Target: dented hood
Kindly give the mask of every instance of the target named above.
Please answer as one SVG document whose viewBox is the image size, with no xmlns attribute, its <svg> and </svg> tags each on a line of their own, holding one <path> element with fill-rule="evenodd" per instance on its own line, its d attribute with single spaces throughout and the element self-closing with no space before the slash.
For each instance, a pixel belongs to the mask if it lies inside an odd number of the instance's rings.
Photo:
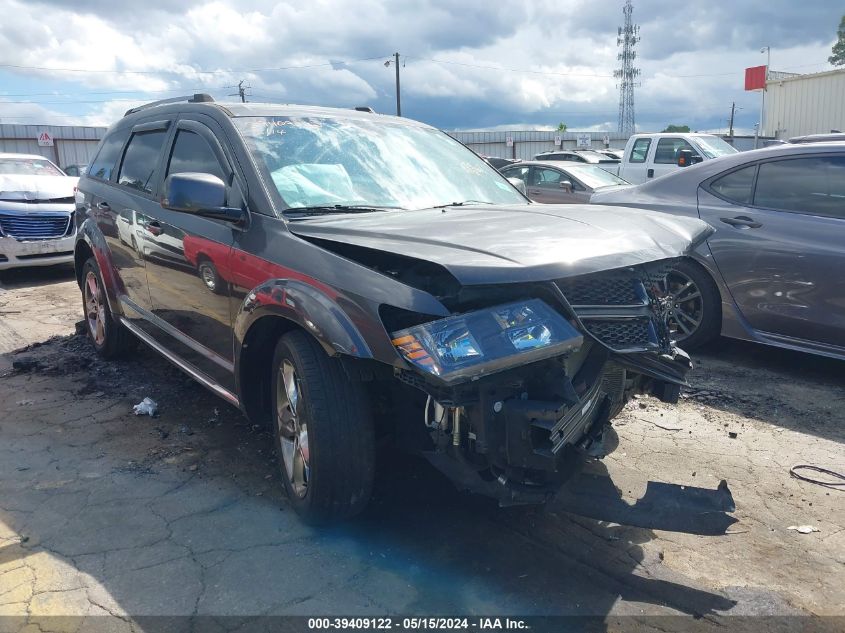
<svg viewBox="0 0 845 633">
<path fill-rule="evenodd" d="M 591 205 L 552 205 L 532 204 L 509 207 L 481 205 L 323 217 L 289 222 L 289 229 L 297 236 L 355 245 L 434 262 L 445 267 L 463 284 L 481 284 L 547 280 L 628 266 L 684 255 L 712 234 L 712 228 L 698 219 L 666 215 L 637 209 Z"/>
<path fill-rule="evenodd" d="M 66 176 L 53 176 L 6 174 L 0 174 L 0 200 L 13 201 L 41 201 L 63 199 L 73 197 L 78 178 Z"/>
</svg>

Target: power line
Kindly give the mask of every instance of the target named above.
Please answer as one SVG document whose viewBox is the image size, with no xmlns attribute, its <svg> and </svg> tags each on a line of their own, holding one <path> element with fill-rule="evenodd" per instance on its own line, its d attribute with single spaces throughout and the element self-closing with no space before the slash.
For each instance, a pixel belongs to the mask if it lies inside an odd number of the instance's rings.
<svg viewBox="0 0 845 633">
<path fill-rule="evenodd" d="M 126 74 L 159 75 L 184 74 L 185 71 L 189 70 L 196 74 L 210 74 L 257 73 L 316 68 L 329 66 L 334 67 L 375 60 L 381 60 L 386 56 L 378 56 L 345 61 L 340 61 L 303 65 L 297 65 L 266 68 L 201 70 L 191 67 L 179 70 L 124 70 L 102 69 L 68 68 L 62 68 L 38 66 L 31 66 L 12 64 L 0 64 L 0 68 L 8 68 L 24 70 L 31 70 L 57 72 L 69 72 L 103 74 Z"/>
</svg>

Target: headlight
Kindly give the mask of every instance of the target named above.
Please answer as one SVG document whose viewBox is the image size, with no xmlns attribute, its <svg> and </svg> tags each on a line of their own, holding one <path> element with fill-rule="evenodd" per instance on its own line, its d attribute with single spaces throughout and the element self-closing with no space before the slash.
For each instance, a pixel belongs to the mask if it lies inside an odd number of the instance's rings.
<svg viewBox="0 0 845 633">
<path fill-rule="evenodd" d="M 510 367 L 561 354 L 581 346 L 584 338 L 562 316 L 538 298 L 527 301 L 504 305 L 438 320 L 401 330 L 392 333 L 392 342 L 404 359 L 422 371 L 439 377 L 447 382 L 502 370 Z"/>
</svg>

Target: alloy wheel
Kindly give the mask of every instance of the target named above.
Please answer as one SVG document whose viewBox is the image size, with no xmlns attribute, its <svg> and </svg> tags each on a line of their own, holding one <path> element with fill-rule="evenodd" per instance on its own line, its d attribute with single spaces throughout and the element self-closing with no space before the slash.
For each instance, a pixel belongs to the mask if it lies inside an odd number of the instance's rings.
<svg viewBox="0 0 845 633">
<path fill-rule="evenodd" d="M 673 270 L 667 276 L 665 282 L 665 296 L 669 302 L 668 323 L 670 333 L 673 340 L 680 342 L 692 336 L 700 327 L 703 319 L 704 305 L 700 289 L 690 277 L 677 270 Z"/>
<path fill-rule="evenodd" d="M 93 271 L 89 271 L 86 276 L 84 287 L 84 300 L 86 315 L 89 331 L 93 340 L 97 346 L 102 346 L 105 341 L 106 315 L 101 286 L 97 277 Z"/>
<path fill-rule="evenodd" d="M 306 495 L 310 479 L 309 448 L 307 423 L 301 419 L 300 410 L 302 400 L 299 383 L 295 368 L 289 360 L 284 359 L 277 383 L 277 419 L 282 457 L 285 469 L 285 475 L 294 493 L 301 498 Z"/>
</svg>

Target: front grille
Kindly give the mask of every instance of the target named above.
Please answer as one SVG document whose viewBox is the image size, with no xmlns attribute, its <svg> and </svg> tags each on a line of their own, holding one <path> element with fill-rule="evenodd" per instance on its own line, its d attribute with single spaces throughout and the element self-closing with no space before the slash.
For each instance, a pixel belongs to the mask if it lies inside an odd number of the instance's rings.
<svg viewBox="0 0 845 633">
<path fill-rule="evenodd" d="M 557 285 L 586 331 L 595 339 L 613 351 L 622 352 L 648 351 L 666 347 L 668 343 L 668 332 L 665 322 L 665 315 L 657 296 L 652 296 L 655 287 L 659 287 L 672 259 L 632 267 L 558 280 Z"/>
<path fill-rule="evenodd" d="M 657 337 L 650 319 L 644 318 L 637 319 L 597 320 L 590 319 L 584 320 L 584 324 L 590 333 L 609 347 L 618 351 L 638 349 L 657 345 Z"/>
<path fill-rule="evenodd" d="M 70 215 L 66 213 L 37 213 L 17 214 L 5 213 L 0 215 L 0 229 L 5 235 L 19 239 L 33 240 L 46 239 L 54 239 L 62 237 L 67 234 L 70 222 Z"/>
<path fill-rule="evenodd" d="M 569 280 L 561 280 L 558 285 L 571 305 L 642 305 L 647 303 L 648 299 L 641 279 L 628 275 L 618 276 L 592 275 L 584 278 Z"/>
</svg>

